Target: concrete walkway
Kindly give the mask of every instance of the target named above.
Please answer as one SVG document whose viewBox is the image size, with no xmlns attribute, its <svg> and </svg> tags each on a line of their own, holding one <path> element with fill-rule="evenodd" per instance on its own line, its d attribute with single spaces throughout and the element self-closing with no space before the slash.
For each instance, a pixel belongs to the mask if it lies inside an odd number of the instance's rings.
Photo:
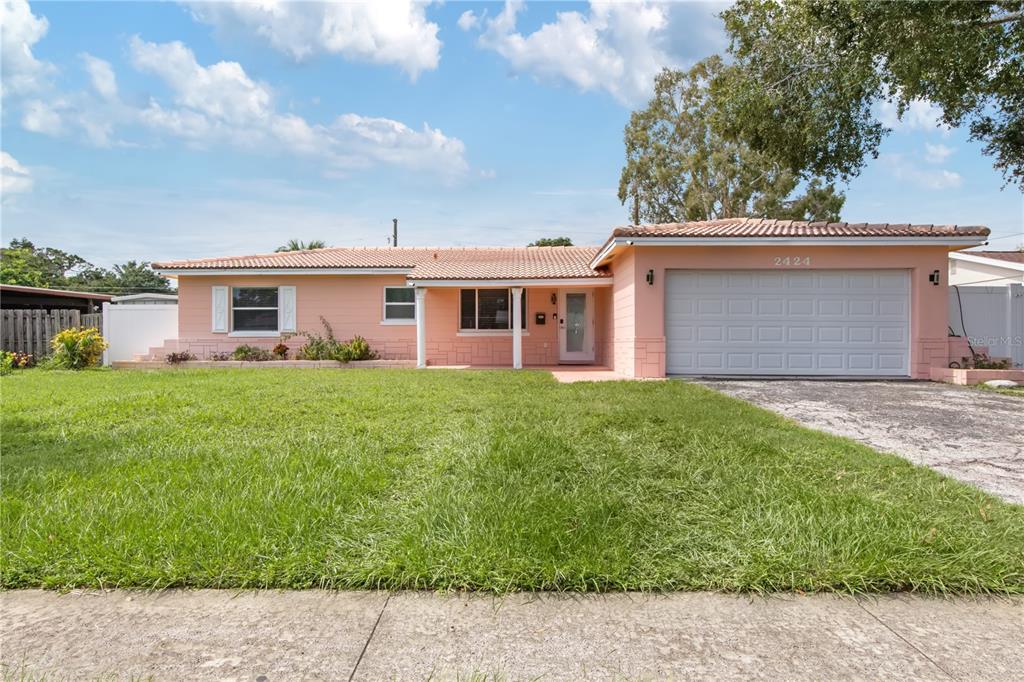
<svg viewBox="0 0 1024 682">
<path fill-rule="evenodd" d="M 155 593 L 14 591 L 0 594 L 3 679 L 74 679 L 115 678 L 275 680 L 288 679 L 578 679 L 935 679 L 1009 680 L 1024 672 L 1024 599 L 988 598 L 946 600 L 899 595 L 870 598 L 789 595 L 767 599 L 706 593 L 681 593 L 664 596 L 625 594 L 602 596 L 516 594 L 505 598 L 406 592 L 250 592 L 173 590 Z"/>
</svg>

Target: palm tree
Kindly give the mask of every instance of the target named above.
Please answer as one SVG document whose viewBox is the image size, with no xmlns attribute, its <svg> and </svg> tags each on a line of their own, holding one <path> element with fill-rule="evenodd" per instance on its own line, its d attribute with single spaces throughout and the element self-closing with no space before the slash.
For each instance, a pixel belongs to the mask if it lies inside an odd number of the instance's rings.
<svg viewBox="0 0 1024 682">
<path fill-rule="evenodd" d="M 325 248 L 326 246 L 325 242 L 321 240 L 312 240 L 307 243 L 300 240 L 290 239 L 285 245 L 277 248 L 274 252 L 283 252 L 296 251 Z"/>
</svg>

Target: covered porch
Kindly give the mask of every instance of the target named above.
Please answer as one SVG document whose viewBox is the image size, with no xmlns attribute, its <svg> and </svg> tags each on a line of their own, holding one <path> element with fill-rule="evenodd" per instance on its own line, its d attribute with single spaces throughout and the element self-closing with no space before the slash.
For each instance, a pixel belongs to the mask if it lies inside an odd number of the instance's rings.
<svg viewBox="0 0 1024 682">
<path fill-rule="evenodd" d="M 416 362 L 418 367 L 436 366 L 511 367 L 601 366 L 610 363 L 610 281 L 568 280 L 410 280 L 415 306 L 416 342 Z"/>
</svg>

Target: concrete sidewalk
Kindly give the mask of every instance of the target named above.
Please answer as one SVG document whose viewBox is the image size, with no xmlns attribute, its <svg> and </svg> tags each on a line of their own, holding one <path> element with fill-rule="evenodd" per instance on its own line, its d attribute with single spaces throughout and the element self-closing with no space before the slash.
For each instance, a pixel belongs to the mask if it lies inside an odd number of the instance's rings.
<svg viewBox="0 0 1024 682">
<path fill-rule="evenodd" d="M 860 599 L 830 596 L 743 597 L 708 593 L 588 596 L 517 594 L 505 597 L 404 592 L 252 592 L 171 590 L 157 593 L 12 591 L 0 594 L 3 679 L 72 679 L 115 678 L 276 680 L 295 679 L 425 680 L 458 678 L 541 679 L 761 678 L 768 679 L 954 679 L 1009 680 L 1024 674 L 1024 600 L 1000 598 L 938 599 L 899 595 Z"/>
</svg>

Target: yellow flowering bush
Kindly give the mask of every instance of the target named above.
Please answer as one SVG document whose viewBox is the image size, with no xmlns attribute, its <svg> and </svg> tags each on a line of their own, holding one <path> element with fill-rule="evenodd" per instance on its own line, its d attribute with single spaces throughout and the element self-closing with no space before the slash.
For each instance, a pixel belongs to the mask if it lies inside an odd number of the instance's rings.
<svg viewBox="0 0 1024 682">
<path fill-rule="evenodd" d="M 83 327 L 65 329 L 54 336 L 51 342 L 53 353 L 51 360 L 52 366 L 67 369 L 80 369 L 96 365 L 100 362 L 103 351 L 109 346 L 97 328 Z"/>
</svg>

